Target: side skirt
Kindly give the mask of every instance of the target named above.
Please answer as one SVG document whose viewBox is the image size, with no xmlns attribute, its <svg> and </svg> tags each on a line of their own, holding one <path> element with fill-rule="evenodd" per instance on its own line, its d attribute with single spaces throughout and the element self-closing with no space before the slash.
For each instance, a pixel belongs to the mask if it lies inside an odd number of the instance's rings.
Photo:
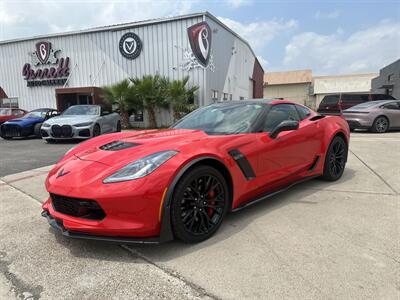
<svg viewBox="0 0 400 300">
<path fill-rule="evenodd" d="M 257 198 L 248 201 L 242 204 L 236 208 L 232 210 L 232 212 L 236 212 L 241 210 L 249 206 L 260 202 L 283 192 L 300 183 L 302 183 L 318 177 L 321 175 L 313 175 L 300 180 L 296 181 L 291 184 L 280 189 L 263 195 Z"/>
</svg>

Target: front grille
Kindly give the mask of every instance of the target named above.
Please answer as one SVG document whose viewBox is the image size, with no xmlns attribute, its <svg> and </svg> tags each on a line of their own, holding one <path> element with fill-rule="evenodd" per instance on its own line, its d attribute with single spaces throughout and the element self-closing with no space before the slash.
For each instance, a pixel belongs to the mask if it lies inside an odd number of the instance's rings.
<svg viewBox="0 0 400 300">
<path fill-rule="evenodd" d="M 58 212 L 75 217 L 83 218 L 87 219 L 96 220 L 102 220 L 105 216 L 105 212 L 96 201 L 92 200 L 76 198 L 53 194 L 49 194 L 52 200 L 53 208 Z"/>
<path fill-rule="evenodd" d="M 17 137 L 21 136 L 21 127 L 17 125 L 5 124 L 3 124 L 1 128 L 2 135 L 6 137 Z"/>
<path fill-rule="evenodd" d="M 58 125 L 54 125 L 51 127 L 52 135 L 55 137 L 63 137 L 65 138 L 72 137 L 72 127 L 69 125 L 64 125 L 60 126 Z"/>
</svg>

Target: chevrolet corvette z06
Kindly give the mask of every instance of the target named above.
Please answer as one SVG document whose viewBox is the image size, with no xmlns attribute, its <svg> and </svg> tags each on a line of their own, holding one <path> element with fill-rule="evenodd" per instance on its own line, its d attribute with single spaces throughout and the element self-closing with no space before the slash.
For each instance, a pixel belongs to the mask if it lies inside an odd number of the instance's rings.
<svg viewBox="0 0 400 300">
<path fill-rule="evenodd" d="M 87 141 L 70 150 L 49 173 L 45 184 L 50 197 L 43 205 L 43 214 L 51 225 L 70 237 L 129 243 L 158 243 L 176 238 L 188 242 L 200 242 L 212 236 L 220 226 L 228 212 L 235 211 L 262 200 L 304 180 L 319 177 L 329 181 L 336 181 L 342 176 L 347 159 L 349 136 L 349 126 L 341 116 L 322 116 L 301 105 L 283 100 L 248 100 L 213 104 L 199 109 L 186 116 L 169 129 L 135 131 L 103 135 Z"/>
</svg>

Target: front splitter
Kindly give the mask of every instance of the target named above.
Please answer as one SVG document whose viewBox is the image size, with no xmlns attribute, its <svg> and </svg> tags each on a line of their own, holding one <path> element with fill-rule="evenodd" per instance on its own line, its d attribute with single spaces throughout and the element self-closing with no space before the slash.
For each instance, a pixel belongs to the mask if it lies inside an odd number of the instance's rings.
<svg viewBox="0 0 400 300">
<path fill-rule="evenodd" d="M 101 236 L 82 233 L 68 230 L 63 226 L 62 221 L 57 220 L 52 217 L 49 212 L 44 210 L 41 215 L 46 218 L 49 224 L 54 228 L 60 232 L 65 236 L 71 238 L 90 240 L 122 244 L 158 244 L 162 241 L 157 237 L 153 238 L 141 238 L 121 237 Z"/>
</svg>

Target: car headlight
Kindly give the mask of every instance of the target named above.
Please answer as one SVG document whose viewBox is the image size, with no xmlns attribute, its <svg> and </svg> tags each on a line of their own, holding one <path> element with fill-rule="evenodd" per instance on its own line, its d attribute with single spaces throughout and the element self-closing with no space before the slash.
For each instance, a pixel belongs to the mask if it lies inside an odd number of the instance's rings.
<svg viewBox="0 0 400 300">
<path fill-rule="evenodd" d="M 131 180 L 141 178 L 147 176 L 168 160 L 177 154 L 179 152 L 171 150 L 166 150 L 168 151 L 163 151 L 152 154 L 145 157 L 137 160 L 131 163 L 120 169 L 108 177 L 103 180 L 103 183 L 111 183 Z"/>
<path fill-rule="evenodd" d="M 92 122 L 83 122 L 85 123 L 80 123 L 73 125 L 76 127 L 82 127 L 89 126 L 94 123 Z"/>
<path fill-rule="evenodd" d="M 42 126 L 43 127 L 47 128 L 50 127 L 50 124 L 46 123 L 43 123 Z"/>
</svg>

